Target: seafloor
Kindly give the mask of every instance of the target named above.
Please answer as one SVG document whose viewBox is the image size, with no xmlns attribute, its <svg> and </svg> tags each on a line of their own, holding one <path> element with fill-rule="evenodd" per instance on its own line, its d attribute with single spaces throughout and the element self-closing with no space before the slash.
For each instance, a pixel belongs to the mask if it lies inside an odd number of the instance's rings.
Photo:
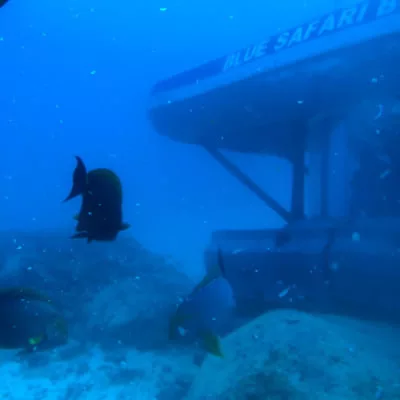
<svg viewBox="0 0 400 400">
<path fill-rule="evenodd" d="M 225 337 L 222 342 L 225 358 L 208 357 L 195 343 L 182 345 L 168 342 L 168 319 L 180 298 L 189 293 L 193 284 L 173 260 L 150 253 L 133 239 L 122 239 L 110 244 L 71 242 L 61 234 L 40 233 L 30 234 L 9 232 L 0 234 L 0 278 L 2 286 L 29 286 L 45 291 L 63 308 L 70 323 L 71 340 L 69 344 L 53 351 L 20 356 L 14 351 L 0 351 L 0 399 L 33 400 L 57 399 L 64 400 L 92 399 L 223 400 L 400 400 L 400 358 L 399 331 L 397 327 L 330 316 L 306 314 L 288 310 L 272 311 L 248 323 Z"/>
</svg>

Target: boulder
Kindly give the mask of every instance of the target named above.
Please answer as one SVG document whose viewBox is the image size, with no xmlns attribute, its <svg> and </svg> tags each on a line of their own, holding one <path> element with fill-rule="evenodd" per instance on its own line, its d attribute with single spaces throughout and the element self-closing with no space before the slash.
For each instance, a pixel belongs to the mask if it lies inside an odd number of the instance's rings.
<svg viewBox="0 0 400 400">
<path fill-rule="evenodd" d="M 207 357 L 195 379 L 186 400 L 320 400 L 370 400 L 382 399 L 393 400 L 400 398 L 400 377 L 398 373 L 400 365 L 400 352 L 398 348 L 399 330 L 383 325 L 378 326 L 368 322 L 359 322 L 344 318 L 323 316 L 316 316 L 294 311 L 281 310 L 268 312 L 224 338 L 222 344 L 225 357 L 221 359 L 211 356 Z"/>
<path fill-rule="evenodd" d="M 179 268 L 173 261 L 146 249 L 132 237 L 121 237 L 110 243 L 95 243 L 88 244 L 83 240 L 70 240 L 67 233 L 57 232 L 1 232 L 0 237 L 0 287 L 25 286 L 46 292 L 59 305 L 69 320 L 71 334 L 74 339 L 100 343 L 104 346 L 130 345 L 142 350 L 159 349 L 168 346 L 168 322 L 181 298 L 189 293 L 194 284 Z"/>
</svg>

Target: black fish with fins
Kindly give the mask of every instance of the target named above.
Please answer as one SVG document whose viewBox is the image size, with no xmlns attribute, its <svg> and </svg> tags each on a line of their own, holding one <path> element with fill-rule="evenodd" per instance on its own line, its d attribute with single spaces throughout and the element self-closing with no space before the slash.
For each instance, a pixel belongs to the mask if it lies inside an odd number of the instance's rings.
<svg viewBox="0 0 400 400">
<path fill-rule="evenodd" d="M 21 349 L 26 352 L 39 351 L 47 350 L 67 343 L 68 339 L 68 326 L 66 321 L 60 312 L 50 299 L 39 292 L 28 288 L 13 287 L 0 289 L 0 349 Z"/>
<path fill-rule="evenodd" d="M 76 229 L 77 233 L 72 236 L 72 238 L 86 238 L 89 244 L 92 241 L 111 241 L 115 240 L 119 232 L 128 229 L 130 225 L 122 222 L 122 186 L 119 178 L 113 171 L 103 168 L 95 169 L 88 172 L 81 158 L 76 155 L 77 165 L 73 174 L 73 186 L 70 193 L 64 201 L 65 202 L 80 195 L 82 196 L 82 202 L 80 212 L 75 218 L 77 221 Z"/>
</svg>

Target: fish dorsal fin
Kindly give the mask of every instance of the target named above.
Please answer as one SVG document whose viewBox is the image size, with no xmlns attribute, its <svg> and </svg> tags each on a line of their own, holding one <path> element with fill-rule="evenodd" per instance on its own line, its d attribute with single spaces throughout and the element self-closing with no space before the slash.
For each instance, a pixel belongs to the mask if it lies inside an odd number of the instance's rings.
<svg viewBox="0 0 400 400">
<path fill-rule="evenodd" d="M 73 185 L 69 195 L 65 198 L 63 202 L 66 202 L 79 195 L 81 195 L 87 190 L 88 178 L 86 167 L 82 160 L 79 156 L 75 156 L 77 163 L 76 167 L 73 174 Z"/>
<path fill-rule="evenodd" d="M 20 300 L 24 299 L 29 300 L 35 300 L 44 302 L 48 303 L 52 303 L 52 300 L 40 292 L 30 288 L 18 287 L 13 287 L 9 288 L 0 288 L 0 300 Z"/>
<path fill-rule="evenodd" d="M 200 282 L 196 285 L 192 291 L 191 295 L 193 295 L 207 286 L 215 280 L 221 277 L 226 278 L 226 272 L 224 263 L 221 249 L 218 249 L 217 258 L 217 264 L 213 265 L 207 272 L 207 273 Z"/>
</svg>

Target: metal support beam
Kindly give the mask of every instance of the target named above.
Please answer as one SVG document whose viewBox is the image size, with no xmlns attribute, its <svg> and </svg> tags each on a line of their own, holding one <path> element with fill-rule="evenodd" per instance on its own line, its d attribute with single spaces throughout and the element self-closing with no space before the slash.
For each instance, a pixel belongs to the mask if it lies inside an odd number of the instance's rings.
<svg viewBox="0 0 400 400">
<path fill-rule="evenodd" d="M 321 140 L 321 154 L 320 177 L 320 216 L 325 218 L 328 217 L 329 212 L 328 208 L 329 180 L 330 153 L 330 140 L 332 132 L 333 126 L 332 121 L 327 121 L 323 128 Z"/>
<path fill-rule="evenodd" d="M 288 223 L 293 220 L 291 213 L 284 209 L 280 204 L 264 191 L 249 177 L 245 174 L 235 165 L 231 162 L 221 153 L 216 149 L 206 145 L 203 145 L 206 151 L 218 162 L 231 174 L 235 177 L 252 192 L 268 206 L 272 209 L 283 219 Z"/>
<path fill-rule="evenodd" d="M 296 130 L 293 136 L 293 141 L 292 166 L 292 189 L 291 210 L 292 218 L 295 220 L 301 220 L 305 218 L 305 209 L 304 205 L 305 193 L 305 156 L 307 132 L 307 125 L 300 124 L 296 126 Z"/>
</svg>

